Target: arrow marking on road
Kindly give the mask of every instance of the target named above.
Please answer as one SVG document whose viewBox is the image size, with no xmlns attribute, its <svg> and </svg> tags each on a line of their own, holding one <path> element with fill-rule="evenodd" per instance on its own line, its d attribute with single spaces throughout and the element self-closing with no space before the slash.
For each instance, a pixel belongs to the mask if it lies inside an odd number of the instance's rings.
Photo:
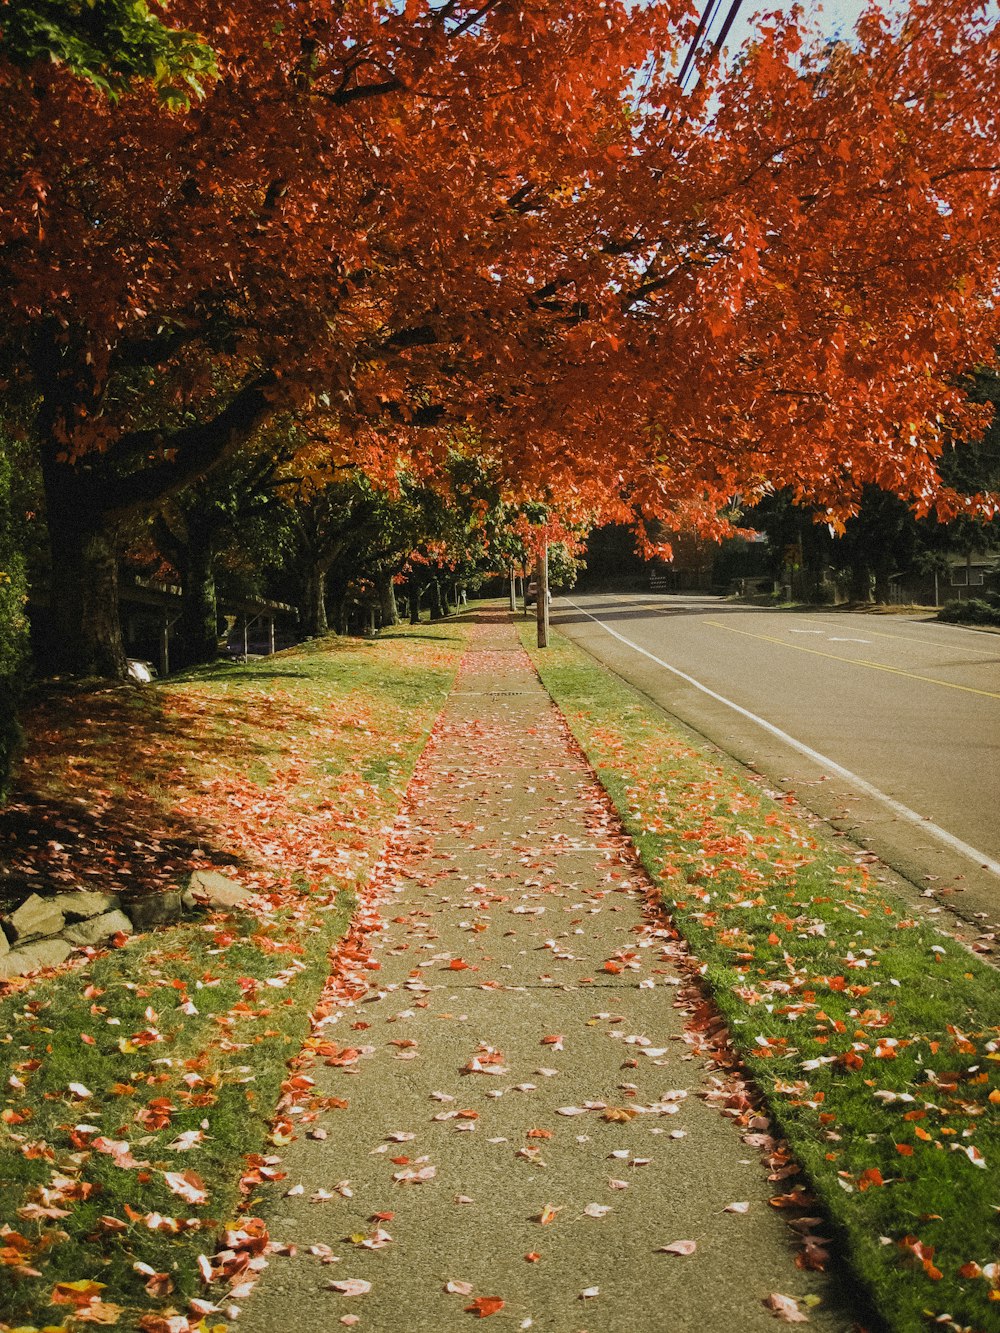
<svg viewBox="0 0 1000 1333">
<path fill-rule="evenodd" d="M 924 830 L 969 860 L 1000 877 L 1000 863 L 993 859 L 883 792 L 859 776 L 791 736 L 773 724 L 714 691 L 694 678 L 656 656 L 616 631 L 570 599 L 564 598 L 566 602 L 602 628 L 614 638 L 703 693 L 761 727 L 795 750 L 854 785 L 858 789 L 890 809 L 893 813 Z"/>
</svg>

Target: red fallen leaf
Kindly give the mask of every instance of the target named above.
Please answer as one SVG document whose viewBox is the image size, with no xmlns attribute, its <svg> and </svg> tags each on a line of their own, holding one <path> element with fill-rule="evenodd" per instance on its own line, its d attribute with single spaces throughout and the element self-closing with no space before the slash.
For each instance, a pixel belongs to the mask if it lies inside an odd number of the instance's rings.
<svg viewBox="0 0 1000 1333">
<path fill-rule="evenodd" d="M 614 974 L 619 974 L 622 970 L 620 965 L 612 961 L 608 961 L 603 965 L 602 970 L 607 973 Z"/>
<path fill-rule="evenodd" d="M 447 969 L 458 971 L 469 969 L 471 966 L 470 964 L 461 959 L 452 959 L 447 965 Z"/>
<path fill-rule="evenodd" d="M 913 1156 L 913 1149 L 910 1145 L 902 1143 L 897 1143 L 894 1148 L 898 1154 L 905 1156 Z"/>
<path fill-rule="evenodd" d="M 85 1044 L 92 1046 L 96 1045 L 95 1039 L 89 1034 L 85 1033 L 80 1033 L 80 1040 Z"/>
<path fill-rule="evenodd" d="M 552 1139 L 553 1135 L 552 1131 L 544 1129 L 539 1129 L 535 1128 L 527 1131 L 526 1137 L 530 1139 Z"/>
<path fill-rule="evenodd" d="M 524 1255 L 524 1258 L 527 1262 L 534 1263 L 538 1262 L 541 1258 L 541 1254 L 537 1252 L 529 1252 Z"/>
<path fill-rule="evenodd" d="M 862 1172 L 858 1180 L 858 1184 L 859 1190 L 864 1191 L 872 1187 L 882 1187 L 885 1183 L 880 1171 L 876 1168 L 868 1168 Z"/>
<path fill-rule="evenodd" d="M 129 1141 L 121 1140 L 112 1140 L 104 1136 L 99 1136 L 93 1140 L 90 1146 L 95 1151 L 111 1156 L 116 1166 L 126 1170 L 140 1167 L 149 1166 L 147 1161 L 138 1161 L 131 1156 Z"/>
<path fill-rule="evenodd" d="M 70 1304 L 80 1308 L 87 1306 L 98 1297 L 100 1292 L 105 1289 L 106 1284 L 84 1279 L 76 1281 L 56 1283 L 50 1296 L 50 1304 Z"/>
<path fill-rule="evenodd" d="M 204 1182 L 198 1174 L 191 1170 L 181 1172 L 163 1172 L 164 1179 L 169 1189 L 190 1204 L 199 1205 L 206 1203 L 208 1199 L 208 1194 Z"/>
<path fill-rule="evenodd" d="M 146 1278 L 145 1289 L 148 1294 L 156 1299 L 160 1299 L 172 1293 L 173 1289 L 173 1282 L 168 1273 L 157 1271 L 147 1263 L 136 1261 L 132 1266 L 134 1271 Z"/>
<path fill-rule="evenodd" d="M 970 1261 L 959 1268 L 958 1272 L 959 1276 L 969 1279 L 982 1276 L 982 1269 L 980 1265 L 974 1261 Z"/>
<path fill-rule="evenodd" d="M 476 1298 L 469 1306 L 465 1307 L 465 1311 L 474 1314 L 481 1319 L 498 1313 L 505 1305 L 505 1301 L 497 1296 Z"/>
<path fill-rule="evenodd" d="M 540 1044 L 553 1047 L 557 1049 L 562 1049 L 564 1040 L 564 1036 L 560 1034 L 552 1034 L 542 1038 Z"/>
</svg>

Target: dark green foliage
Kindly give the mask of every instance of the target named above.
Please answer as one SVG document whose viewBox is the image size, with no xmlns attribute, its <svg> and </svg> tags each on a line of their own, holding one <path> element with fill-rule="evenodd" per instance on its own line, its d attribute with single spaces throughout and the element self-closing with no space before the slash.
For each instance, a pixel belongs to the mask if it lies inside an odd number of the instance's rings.
<svg viewBox="0 0 1000 1333">
<path fill-rule="evenodd" d="M 140 0 L 8 0 L 0 5 L 0 52 L 15 64 L 27 66 L 42 59 L 65 65 L 72 73 L 87 80 L 114 99 L 134 80 L 148 80 L 157 87 L 161 100 L 172 105 L 187 105 L 192 94 L 202 95 L 201 81 L 215 74 L 214 54 L 194 33 L 170 29 Z"/>
<path fill-rule="evenodd" d="M 991 599 L 971 598 L 966 600 L 948 601 L 938 614 L 938 619 L 953 623 L 979 625 L 991 625 L 1000 626 L 1000 599 L 994 594 Z"/>
<path fill-rule="evenodd" d="M 12 520 L 10 499 L 11 459 L 3 441 L 0 437 L 0 801 L 6 798 L 14 759 L 19 745 L 20 733 L 17 717 L 18 706 L 23 690 L 27 646 L 26 591 L 24 564 Z"/>
</svg>

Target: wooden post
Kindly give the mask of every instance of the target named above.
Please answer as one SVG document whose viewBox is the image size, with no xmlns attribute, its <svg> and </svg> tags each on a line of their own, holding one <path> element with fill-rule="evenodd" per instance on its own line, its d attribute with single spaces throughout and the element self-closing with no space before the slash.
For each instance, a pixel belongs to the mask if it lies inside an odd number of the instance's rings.
<svg viewBox="0 0 1000 1333">
<path fill-rule="evenodd" d="M 509 572 L 509 609 L 513 612 L 517 610 L 516 595 L 516 579 L 513 564 Z"/>
<path fill-rule="evenodd" d="M 269 655 L 273 655 L 275 651 L 275 619 L 273 613 L 268 615 L 268 649 Z"/>
<path fill-rule="evenodd" d="M 537 644 L 538 648 L 543 649 L 548 647 L 548 630 L 549 626 L 548 603 L 548 551 L 546 542 L 536 564 L 536 583 L 537 587 L 536 602 Z"/>
</svg>

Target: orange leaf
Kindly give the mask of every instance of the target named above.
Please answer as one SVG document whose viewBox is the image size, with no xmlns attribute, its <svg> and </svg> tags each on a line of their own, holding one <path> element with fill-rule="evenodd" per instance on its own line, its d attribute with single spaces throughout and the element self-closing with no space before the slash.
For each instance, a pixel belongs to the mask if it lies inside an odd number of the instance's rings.
<svg viewBox="0 0 1000 1333">
<path fill-rule="evenodd" d="M 476 1298 L 469 1306 L 465 1307 L 466 1312 L 474 1313 L 480 1318 L 488 1317 L 497 1313 L 504 1307 L 505 1303 L 503 1299 L 495 1296 Z"/>
</svg>

